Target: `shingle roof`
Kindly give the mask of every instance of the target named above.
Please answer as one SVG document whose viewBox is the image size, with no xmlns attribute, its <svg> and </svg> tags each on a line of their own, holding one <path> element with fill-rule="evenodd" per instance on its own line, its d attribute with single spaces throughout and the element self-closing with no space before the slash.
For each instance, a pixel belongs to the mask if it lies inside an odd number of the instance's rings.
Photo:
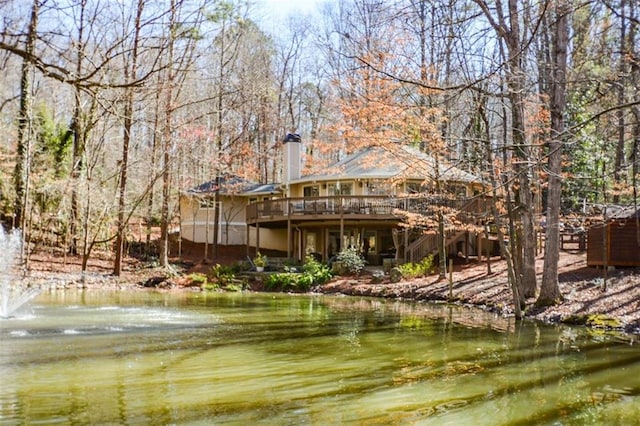
<svg viewBox="0 0 640 426">
<path fill-rule="evenodd" d="M 322 172 L 300 178 L 296 182 L 312 180 L 325 180 L 338 178 L 343 179 L 367 178 L 386 179 L 401 177 L 411 179 L 425 179 L 438 177 L 443 180 L 468 183 L 480 182 L 479 177 L 443 162 L 438 163 L 438 172 L 436 176 L 435 161 L 433 157 L 414 148 L 400 145 L 391 145 L 387 147 L 378 146 L 370 147 L 346 157 L 342 160 L 329 167 Z"/>
<path fill-rule="evenodd" d="M 220 177 L 219 181 L 220 194 L 241 194 L 245 195 L 266 194 L 278 192 L 278 184 L 262 184 L 249 181 L 236 175 L 226 174 Z M 215 193 L 218 188 L 215 178 L 214 180 L 208 181 L 186 191 L 188 194 L 210 194 Z"/>
<path fill-rule="evenodd" d="M 610 219 L 634 219 L 640 216 L 640 208 L 632 206 L 608 205 L 607 208 L 607 217 Z"/>
<path fill-rule="evenodd" d="M 370 147 L 350 155 L 319 173 L 304 176 L 291 183 L 340 179 L 380 179 L 403 178 L 419 180 L 436 178 L 435 167 L 436 162 L 433 157 L 414 148 L 400 145 L 391 145 L 387 147 L 378 146 Z M 279 183 L 265 184 L 252 182 L 233 174 L 226 174 L 220 177 L 220 194 L 240 194 L 248 196 L 281 192 Z M 480 182 L 479 177 L 441 161 L 438 165 L 438 176 L 442 181 L 469 183 Z M 185 191 L 190 194 L 203 194 L 214 193 L 217 189 L 216 180 L 212 180 Z"/>
</svg>

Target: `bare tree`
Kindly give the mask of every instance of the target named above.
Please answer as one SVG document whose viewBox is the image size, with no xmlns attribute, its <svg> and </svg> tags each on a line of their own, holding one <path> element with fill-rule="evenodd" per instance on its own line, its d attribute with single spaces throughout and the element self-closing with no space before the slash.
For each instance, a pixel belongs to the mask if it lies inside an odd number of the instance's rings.
<svg viewBox="0 0 640 426">
<path fill-rule="evenodd" d="M 551 136 L 548 146 L 548 190 L 546 222 L 547 220 L 544 266 L 540 293 L 535 304 L 542 306 L 556 303 L 562 299 L 558 282 L 558 267 L 560 246 L 559 225 L 560 208 L 562 189 L 562 162 L 564 141 L 566 137 L 566 131 L 564 123 L 564 116 L 567 105 L 566 100 L 566 73 L 569 36 L 568 25 L 569 6 L 566 0 L 555 0 L 555 6 L 553 24 L 552 65 L 550 86 L 551 90 L 550 103 L 551 125 Z"/>
<path fill-rule="evenodd" d="M 34 70 L 33 61 L 36 46 L 38 19 L 42 0 L 33 0 L 26 37 L 20 84 L 20 105 L 18 117 L 18 131 L 17 158 L 14 173 L 14 181 L 16 197 L 14 211 L 14 225 L 19 227 L 26 233 L 26 212 L 29 198 L 29 181 L 31 148 L 33 117 L 32 94 L 31 81 Z"/>
<path fill-rule="evenodd" d="M 535 260 L 535 233 L 530 173 L 531 167 L 531 149 L 527 143 L 525 119 L 525 96 L 527 92 L 525 79 L 526 73 L 524 66 L 524 53 L 526 49 L 526 35 L 522 31 L 520 4 L 517 0 L 508 0 L 505 8 L 501 1 L 497 2 L 494 11 L 485 0 L 474 0 L 497 35 L 506 44 L 506 79 L 508 90 L 507 96 L 510 102 L 511 138 L 516 159 L 515 164 L 518 187 L 518 212 L 523 232 L 513 244 L 519 243 L 522 247 L 521 269 L 517 271 L 516 276 L 519 281 L 519 288 L 525 297 L 534 296 L 536 291 Z"/>
<path fill-rule="evenodd" d="M 126 195 L 129 161 L 129 149 L 133 123 L 134 91 L 134 87 L 126 87 L 125 92 L 123 119 L 123 135 L 122 158 L 120 167 L 118 213 L 116 243 L 115 244 L 114 275 L 119 276 L 121 272 L 125 237 L 127 222 L 125 217 L 126 209 Z M 124 66 L 125 78 L 125 82 L 135 81 L 137 76 L 141 26 L 141 21 L 145 5 L 145 0 L 138 0 L 134 20 L 133 38 L 131 50 L 131 54 L 126 57 Z"/>
</svg>

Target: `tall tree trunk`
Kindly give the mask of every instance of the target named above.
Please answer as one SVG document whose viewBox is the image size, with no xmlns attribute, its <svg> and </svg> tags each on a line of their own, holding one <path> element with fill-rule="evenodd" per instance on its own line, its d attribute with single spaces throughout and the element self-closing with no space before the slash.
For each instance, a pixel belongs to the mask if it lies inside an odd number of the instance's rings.
<svg viewBox="0 0 640 426">
<path fill-rule="evenodd" d="M 163 268 L 169 268 L 169 236 L 170 216 L 169 212 L 170 202 L 171 172 L 170 161 L 171 163 L 170 153 L 171 141 L 173 126 L 173 90 L 175 82 L 174 65 L 174 55 L 175 41 L 174 28 L 176 24 L 177 14 L 176 7 L 176 0 L 171 0 L 168 34 L 167 66 L 166 91 L 165 95 L 164 110 L 165 120 L 163 128 L 162 153 L 163 160 L 162 181 L 161 228 L 159 262 Z"/>
<path fill-rule="evenodd" d="M 223 136 L 223 120 L 224 116 L 223 111 L 224 87 L 223 83 L 224 79 L 226 59 L 225 55 L 226 49 L 226 19 L 222 22 L 220 42 L 220 53 L 218 83 L 216 118 L 216 139 L 215 162 L 215 185 L 214 200 L 213 243 L 213 258 L 216 259 L 218 252 L 218 245 L 220 221 L 219 196 L 222 155 L 224 147 Z M 208 239 L 205 243 L 205 249 L 209 242 Z M 249 240 L 246 244 L 249 245 Z"/>
<path fill-rule="evenodd" d="M 512 252 L 513 248 L 508 245 L 503 231 L 504 225 L 498 210 L 495 200 L 499 200 L 498 193 L 498 187 L 503 185 L 509 179 L 505 176 L 501 179 L 495 179 L 498 174 L 495 168 L 494 158 L 492 152 L 490 126 L 483 100 L 479 101 L 478 113 L 484 123 L 484 131 L 486 163 L 489 169 L 487 174 L 489 179 L 492 190 L 492 195 L 494 202 L 491 203 L 491 211 L 496 229 L 501 252 L 505 259 L 507 266 L 508 280 L 511 288 L 514 305 L 514 311 L 516 319 L 521 319 L 523 315 L 522 308 L 524 305 L 524 299 L 519 290 L 519 282 L 516 275 L 517 267 L 513 262 L 516 258 Z M 510 192 L 507 186 L 503 186 L 506 188 L 506 199 L 510 218 L 513 214 L 510 207 Z M 490 257 L 489 246 L 487 250 L 488 257 Z"/>
<path fill-rule="evenodd" d="M 623 173 L 625 154 L 625 110 L 619 107 L 616 112 L 617 120 L 618 141 L 616 146 L 614 172 L 615 190 L 613 194 L 613 203 L 616 204 L 621 200 L 618 192 L 623 182 Z M 620 0 L 620 47 L 617 87 L 617 100 L 619 106 L 625 104 L 626 82 L 627 59 L 626 36 L 626 0 Z"/>
<path fill-rule="evenodd" d="M 519 61 L 520 52 L 515 52 L 510 48 L 510 61 L 513 67 L 509 73 L 507 81 L 509 88 L 509 98 L 511 102 L 512 138 L 518 160 L 515 169 L 519 187 L 517 192 L 518 196 L 518 202 L 519 218 L 521 222 L 522 236 L 518 241 L 522 248 L 522 275 L 521 290 L 524 297 L 531 297 L 535 295 L 536 288 L 535 263 L 535 237 L 533 195 L 531 189 L 530 172 L 531 168 L 530 159 L 530 150 L 527 146 L 525 134 L 524 93 L 525 88 L 523 71 L 520 66 L 515 63 Z"/>
<path fill-rule="evenodd" d="M 147 202 L 147 207 L 146 242 L 145 242 L 147 254 L 152 252 L 151 242 L 152 238 L 153 215 L 155 194 L 154 187 L 157 176 L 156 166 L 157 168 L 159 144 L 160 123 L 159 116 L 160 118 L 161 95 L 160 84 L 161 74 L 158 74 L 158 90 L 156 90 L 153 117 L 151 155 L 149 168 L 152 172 L 150 179 L 150 189 Z"/>
<path fill-rule="evenodd" d="M 34 68 L 33 63 L 37 33 L 40 4 L 40 0 L 33 0 L 25 48 L 26 57 L 23 59 L 21 72 L 20 103 L 18 117 L 17 152 L 17 158 L 14 173 L 15 200 L 14 211 L 14 225 L 22 229 L 24 236 L 27 232 L 26 223 L 29 187 L 29 179 L 31 155 L 31 145 L 33 118 L 32 104 L 31 81 Z M 21 257 L 24 258 L 24 250 Z"/>
<path fill-rule="evenodd" d="M 632 177 L 633 189 L 634 211 L 638 209 L 637 179 L 640 168 L 638 164 L 640 153 L 640 107 L 637 102 L 640 102 L 640 55 L 638 51 L 638 42 L 636 39 L 638 32 L 638 18 L 636 15 L 636 5 L 631 1 L 629 9 L 629 39 L 628 43 L 629 47 L 631 86 L 634 88 L 632 93 L 635 104 L 631 109 L 634 119 L 633 132 L 633 148 L 631 152 L 630 157 L 632 164 Z M 635 214 L 636 230 L 636 245 L 640 248 L 640 216 Z"/>
<path fill-rule="evenodd" d="M 118 219 L 113 274 L 117 276 L 121 275 L 122 262 L 128 221 L 126 217 L 126 189 L 127 189 L 129 148 L 133 123 L 134 87 L 127 87 L 126 92 L 124 110 L 122 158 L 121 163 L 119 185 Z M 125 73 L 128 67 L 128 74 L 126 81 L 131 82 L 135 81 L 137 74 L 138 51 L 140 39 L 140 30 L 142 14 L 144 9 L 144 0 L 138 0 L 137 8 L 134 26 L 134 35 L 132 51 L 130 58 L 131 62 L 130 66 L 125 65 Z"/>
<path fill-rule="evenodd" d="M 526 142 L 526 131 L 524 107 L 526 90 L 525 73 L 523 66 L 524 55 L 523 51 L 526 47 L 521 40 L 520 17 L 520 9 L 521 3 L 517 0 L 508 0 L 507 9 L 508 13 L 506 17 L 499 3 L 495 16 L 485 0 L 473 0 L 481 9 L 500 38 L 504 41 L 507 48 L 507 69 L 506 78 L 511 109 L 511 137 L 517 159 L 515 167 L 517 183 L 519 187 L 517 192 L 518 200 L 518 214 L 521 224 L 520 239 L 514 243 L 520 244 L 522 248 L 521 254 L 517 253 L 518 260 L 515 264 L 520 265 L 519 276 L 520 284 L 519 289 L 523 297 L 533 297 L 536 291 L 535 258 L 536 243 L 534 221 L 533 196 L 531 189 L 530 174 L 531 166 L 530 162 L 531 154 Z"/>
<path fill-rule="evenodd" d="M 68 250 L 69 254 L 78 255 L 78 239 L 80 216 L 80 209 L 79 190 L 81 174 L 84 166 L 85 132 L 85 121 L 83 117 L 81 100 L 82 96 L 81 90 L 76 84 L 74 87 L 74 106 L 72 122 L 73 144 L 72 150 L 71 181 L 71 197 Z M 77 76 L 82 75 L 85 50 L 84 29 L 85 31 L 84 20 L 87 0 L 80 1 L 80 15 L 78 21 L 78 36 L 76 56 L 75 72 Z M 86 240 L 87 229 L 84 230 Z"/>
<path fill-rule="evenodd" d="M 547 222 L 544 267 L 540 293 L 536 302 L 537 306 L 544 306 L 556 303 L 562 299 L 558 282 L 558 267 L 560 246 L 559 227 L 560 206 L 562 191 L 562 181 L 561 177 L 562 169 L 563 140 L 565 136 L 564 115 L 566 108 L 566 76 L 568 45 L 568 14 L 569 10 L 566 0 L 555 0 L 555 17 L 553 27 L 554 28 L 551 82 L 551 106 L 550 110 L 551 122 L 551 139 L 548 144 L 548 170 L 549 168 L 547 211 L 546 218 Z"/>
</svg>

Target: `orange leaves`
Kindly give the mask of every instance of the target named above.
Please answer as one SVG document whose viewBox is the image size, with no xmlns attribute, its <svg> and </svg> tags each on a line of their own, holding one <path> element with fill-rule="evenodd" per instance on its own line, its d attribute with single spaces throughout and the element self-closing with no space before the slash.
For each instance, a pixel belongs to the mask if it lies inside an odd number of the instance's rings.
<svg viewBox="0 0 640 426">
<path fill-rule="evenodd" d="M 532 143 L 540 145 L 540 144 L 544 143 L 544 139 L 550 134 L 550 112 L 547 107 L 548 103 L 548 96 L 543 94 L 538 94 L 533 98 L 525 99 L 525 128 L 527 132 L 527 136 L 533 140 Z"/>
<path fill-rule="evenodd" d="M 370 146 L 379 146 L 399 142 L 408 143 L 427 142 L 437 150 L 444 145 L 439 137 L 438 127 L 442 120 L 440 110 L 427 107 L 425 103 L 418 101 L 427 94 L 426 89 L 408 86 L 377 71 L 397 68 L 398 64 L 388 64 L 388 54 L 377 52 L 365 55 L 361 58 L 362 62 L 371 66 L 361 66 L 334 83 L 339 87 L 341 95 L 338 100 L 340 117 L 330 128 L 333 133 L 341 135 L 345 142 L 346 153 L 352 153 Z"/>
</svg>

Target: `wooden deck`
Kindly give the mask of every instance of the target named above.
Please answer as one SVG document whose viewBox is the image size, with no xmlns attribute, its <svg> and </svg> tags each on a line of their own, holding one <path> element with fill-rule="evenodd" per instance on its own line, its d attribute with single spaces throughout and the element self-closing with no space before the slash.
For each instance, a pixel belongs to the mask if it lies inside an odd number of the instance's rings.
<svg viewBox="0 0 640 426">
<path fill-rule="evenodd" d="M 253 203 L 247 206 L 246 215 L 248 225 L 277 226 L 290 220 L 300 221 L 317 220 L 327 221 L 343 219 L 360 220 L 398 220 L 402 217 L 401 212 L 422 213 L 435 206 L 448 207 L 470 214 L 481 215 L 488 211 L 489 207 L 486 198 L 482 197 L 459 199 L 453 199 L 437 197 L 405 197 L 401 198 L 384 196 L 333 196 L 329 197 L 287 198 L 269 200 Z"/>
</svg>

